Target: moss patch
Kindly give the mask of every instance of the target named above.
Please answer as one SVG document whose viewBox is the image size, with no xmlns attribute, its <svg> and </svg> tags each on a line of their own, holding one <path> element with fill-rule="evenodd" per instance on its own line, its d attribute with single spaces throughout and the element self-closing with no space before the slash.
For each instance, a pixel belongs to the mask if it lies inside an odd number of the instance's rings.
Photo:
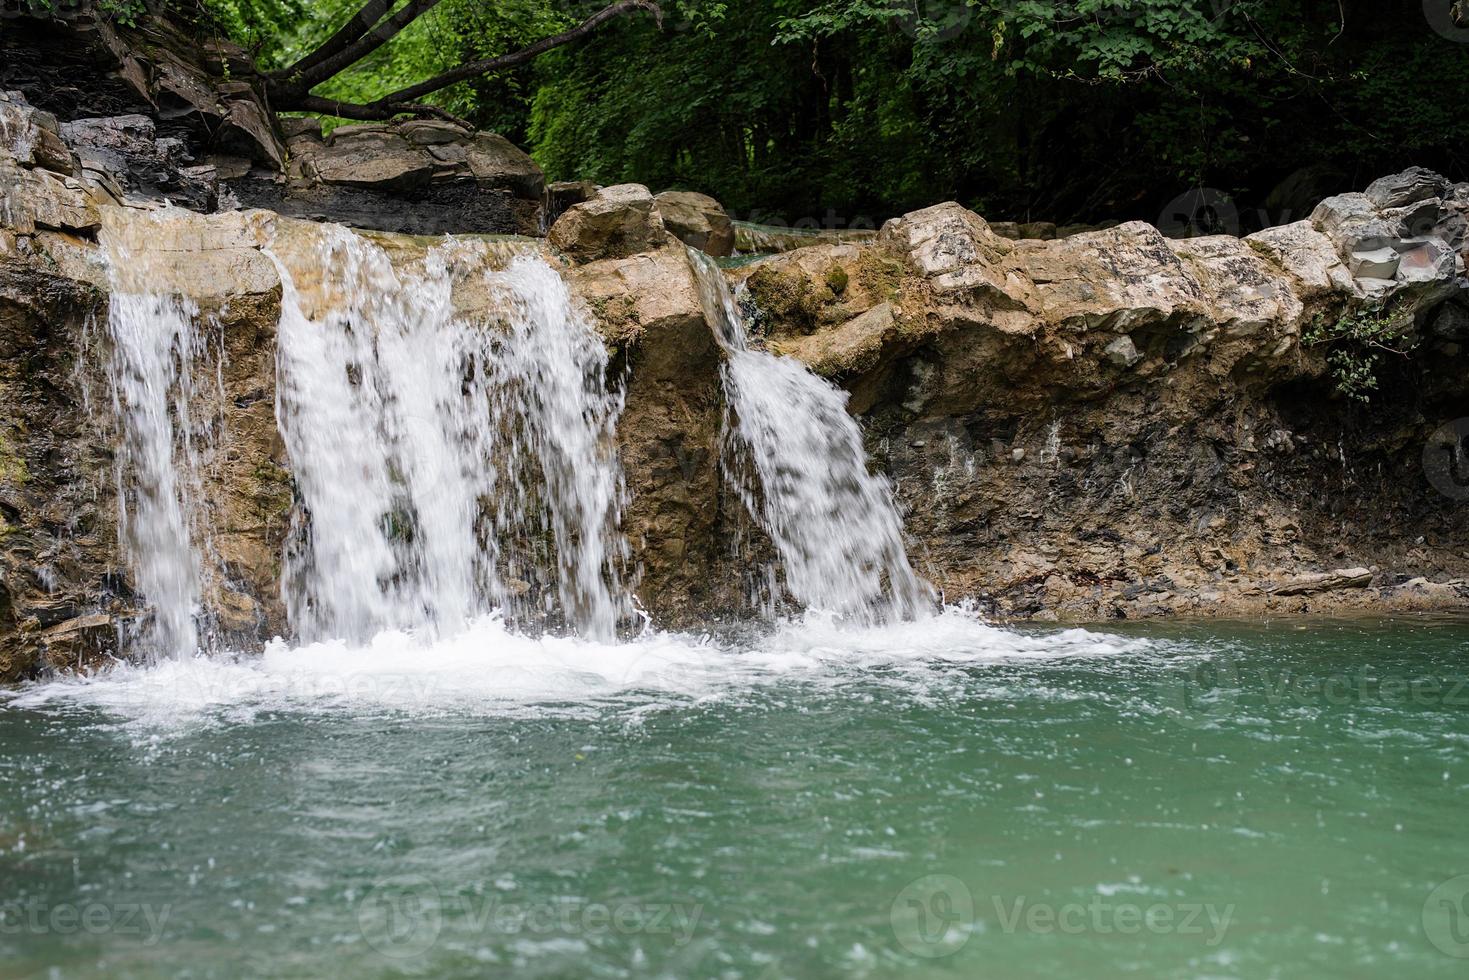
<svg viewBox="0 0 1469 980">
<path fill-rule="evenodd" d="M 23 457 L 19 454 L 12 437 L 4 432 L 0 432 L 0 483 L 18 487 L 25 485 L 30 479 L 28 467 Z"/>
</svg>

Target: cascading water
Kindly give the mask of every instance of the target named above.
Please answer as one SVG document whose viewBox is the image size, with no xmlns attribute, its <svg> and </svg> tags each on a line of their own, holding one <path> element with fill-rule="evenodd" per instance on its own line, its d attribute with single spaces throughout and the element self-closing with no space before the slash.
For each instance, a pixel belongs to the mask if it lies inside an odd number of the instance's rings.
<svg viewBox="0 0 1469 980">
<path fill-rule="evenodd" d="M 446 633 L 497 605 L 524 612 L 520 578 L 508 582 L 499 572 L 504 542 L 514 543 L 513 573 L 534 562 L 518 552 L 542 528 L 550 528 L 558 564 L 554 576 L 567 625 L 585 635 L 611 638 L 619 611 L 615 529 L 620 477 L 610 439 L 621 401 L 603 390 L 606 356 L 586 316 L 577 312 L 560 277 L 539 259 L 519 256 L 503 271 L 486 271 L 484 247 L 452 242 L 431 252 L 417 271 L 396 270 L 384 250 L 343 228 L 327 226 L 317 247 L 298 257 L 273 252 L 284 285 L 278 340 L 277 414 L 305 512 L 296 547 L 287 557 L 284 590 L 290 621 L 305 639 L 340 637 L 361 641 L 383 630 L 420 628 Z M 497 308 L 485 324 L 466 323 L 452 304 L 455 281 L 481 274 Z"/>
<path fill-rule="evenodd" d="M 130 247 L 129 239 L 147 230 L 108 223 L 100 235 L 111 284 L 107 323 L 111 351 L 106 367 L 112 410 L 121 434 L 115 465 L 119 505 L 119 538 L 139 591 L 152 613 L 142 633 L 129 639 L 153 657 L 193 654 L 199 643 L 197 622 L 201 592 L 198 504 L 200 460 L 192 433 L 190 410 L 194 394 L 193 365 L 206 347 L 196 327 L 197 307 L 177 297 L 137 289 L 151 279 L 142 250 Z"/>
<path fill-rule="evenodd" d="M 718 267 L 704 253 L 689 249 L 707 319 L 716 326 L 727 357 L 721 369 L 729 414 L 726 420 L 726 453 L 735 486 L 753 517 L 770 536 L 779 554 L 789 592 L 809 608 L 866 623 L 919 617 L 932 607 L 928 587 L 915 575 L 904 550 L 901 522 L 886 480 L 868 470 L 859 426 L 846 410 L 847 395 L 794 360 L 751 348 L 742 316 Z M 756 486 L 739 471 L 751 468 Z"/>
<path fill-rule="evenodd" d="M 284 285 L 277 346 L 277 417 L 305 514 L 300 536 L 286 558 L 282 586 L 291 624 L 304 639 L 365 639 L 383 629 L 424 626 L 451 628 L 475 612 L 492 570 L 476 543 L 477 499 L 491 487 L 483 390 L 475 386 L 473 335 L 456 320 L 450 301 L 452 279 L 446 253 L 430 253 L 420 274 L 400 277 L 383 251 L 342 227 L 325 226 L 315 247 L 302 256 L 302 274 L 273 252 Z M 313 285 L 310 297 L 303 297 L 301 283 Z"/>
<path fill-rule="evenodd" d="M 557 558 L 556 584 L 563 613 L 582 635 L 605 641 L 614 639 L 618 619 L 631 611 L 617 569 L 627 554 L 619 529 L 623 487 L 614 434 L 623 403 L 622 392 L 607 389 L 608 354 L 588 315 L 573 303 L 569 290 L 554 269 L 537 258 L 522 255 L 503 272 L 490 274 L 490 285 L 503 313 L 498 346 L 489 364 L 490 386 L 499 432 L 504 436 L 496 528 L 499 541 L 525 541 L 549 524 Z M 529 553 L 505 556 L 509 573 L 522 580 L 536 571 L 524 561 Z"/>
</svg>

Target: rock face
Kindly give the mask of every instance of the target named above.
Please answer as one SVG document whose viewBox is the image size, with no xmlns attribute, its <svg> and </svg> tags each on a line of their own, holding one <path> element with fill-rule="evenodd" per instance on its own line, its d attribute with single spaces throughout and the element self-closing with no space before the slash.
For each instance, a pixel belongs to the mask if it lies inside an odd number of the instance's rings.
<svg viewBox="0 0 1469 980">
<path fill-rule="evenodd" d="M 729 256 L 734 252 L 735 238 L 732 224 L 724 208 L 714 198 L 696 192 L 666 191 L 655 196 L 655 204 L 668 231 L 686 244 L 717 257 Z"/>
<path fill-rule="evenodd" d="M 1469 189 L 1413 172 L 1324 203 L 1316 219 L 1250 236 L 1170 240 L 1139 222 L 1052 240 L 1010 240 L 955 203 L 939 205 L 890 221 L 874 239 L 803 247 L 733 272 L 751 309 L 751 341 L 800 360 L 847 391 L 867 434 L 871 463 L 891 477 L 906 520 L 913 564 L 952 601 L 973 600 L 998 617 L 1081 620 L 1158 616 L 1452 608 L 1469 598 L 1465 491 L 1424 460 L 1453 449 L 1451 421 L 1469 418 L 1469 312 L 1457 220 Z M 65 125 L 14 98 L 0 103 L 7 144 L 0 171 L 0 681 L 99 662 L 150 615 L 119 542 L 113 432 L 106 418 L 105 319 L 116 288 L 153 290 L 190 299 L 207 330 L 196 370 L 213 379 L 190 404 L 212 551 L 204 589 L 211 633 L 244 649 L 288 628 L 280 602 L 281 553 L 297 502 L 275 415 L 275 338 L 282 288 L 263 241 L 312 255 L 321 226 L 257 210 L 206 215 L 134 208 L 64 140 Z M 645 187 L 624 184 L 568 208 L 541 249 L 597 318 L 626 398 L 617 436 L 628 495 L 622 518 L 638 601 L 661 627 L 683 627 L 752 613 L 743 576 L 750 555 L 770 556 L 721 473 L 722 360 L 689 257 Z M 357 180 L 433 183 L 440 164 L 467 180 L 523 180 L 492 141 L 479 162 L 435 157 L 444 128 L 414 124 L 338 134 L 342 152 L 313 158 L 320 185 L 358 191 Z M 1327 356 L 1352 342 L 1320 327 L 1386 304 L 1405 325 L 1405 356 L 1380 359 L 1370 408 L 1338 395 Z M 1400 257 L 1392 277 L 1353 275 L 1353 259 L 1381 238 Z M 373 237 L 396 262 L 422 262 L 433 241 L 382 234 Z M 98 238 L 123 242 L 139 261 L 109 273 Z M 321 144 L 308 128 L 289 137 Z"/>
<path fill-rule="evenodd" d="M 601 189 L 589 200 L 568 208 L 551 228 L 548 237 L 551 245 L 576 262 L 588 262 L 601 259 L 625 257 L 660 246 L 667 241 L 668 235 L 652 195 L 644 185 L 624 184 Z"/>
<path fill-rule="evenodd" d="M 62 120 L 142 113 L 168 122 L 167 131 L 159 134 L 216 153 L 232 155 L 280 168 L 286 157 L 261 91 L 246 80 L 251 66 L 243 51 L 221 41 L 200 42 L 161 18 L 143 17 L 136 26 L 124 26 L 103 18 L 80 16 L 59 25 L 54 21 L 27 17 L 8 19 L 0 40 L 0 89 L 20 90 L 31 103 Z"/>
<path fill-rule="evenodd" d="M 540 234 L 544 213 L 545 186 L 542 171 L 528 156 L 495 133 L 469 133 L 452 124 L 424 120 L 340 127 L 324 140 L 315 120 L 293 120 L 286 143 L 291 161 L 284 175 L 250 170 L 228 181 L 229 188 L 241 203 L 311 220 L 332 220 L 363 228 L 409 234 L 481 233 Z"/>
<path fill-rule="evenodd" d="M 265 207 L 282 214 L 407 234 L 486 233 L 541 235 L 546 221 L 544 177 L 532 159 L 500 136 L 424 120 L 340 127 L 324 140 L 317 121 L 277 120 L 267 106 L 262 81 L 244 52 L 222 41 L 201 42 L 151 12 L 130 27 L 85 17 L 60 23 L 24 17 L 8 21 L 0 40 L 0 92 L 11 88 L 62 123 L 58 130 L 93 180 L 109 185 L 114 197 L 171 203 L 207 214 L 220 205 Z"/>
<path fill-rule="evenodd" d="M 1431 432 L 1469 412 L 1469 388 L 1461 365 L 1465 283 L 1458 218 L 1462 188 L 1420 171 L 1375 183 L 1376 192 L 1325 201 L 1316 219 L 1254 235 L 1173 241 L 1137 222 L 1053 241 L 1008 241 L 959 205 L 941 205 L 889 222 L 877 243 L 845 256 L 828 245 L 789 253 L 743 272 L 767 343 L 847 387 L 865 423 L 874 460 L 894 479 L 919 567 L 950 599 L 975 598 L 998 616 L 1086 620 L 1157 615 L 1412 608 L 1461 604 L 1469 594 L 1462 495 L 1430 486 L 1422 461 Z M 1380 386 L 1365 409 L 1336 394 L 1325 354 L 1351 346 L 1314 337 L 1319 326 L 1386 302 L 1409 324 L 1410 355 L 1378 362 Z M 1384 278 L 1354 276 L 1348 262 L 1374 235 L 1399 255 L 1422 256 Z M 833 263 L 847 270 L 852 284 L 839 294 L 826 283 Z M 1436 591 L 1408 584 L 1418 576 L 1438 580 Z"/>
</svg>

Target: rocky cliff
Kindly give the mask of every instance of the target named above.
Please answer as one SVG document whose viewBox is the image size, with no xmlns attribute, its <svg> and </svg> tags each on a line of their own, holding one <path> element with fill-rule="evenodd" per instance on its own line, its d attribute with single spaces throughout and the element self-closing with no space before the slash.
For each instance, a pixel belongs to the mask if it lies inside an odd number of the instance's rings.
<svg viewBox="0 0 1469 980">
<path fill-rule="evenodd" d="M 796 358 L 849 391 L 875 467 L 889 474 L 904 512 L 914 565 L 951 601 L 974 600 L 996 616 L 1058 620 L 1460 607 L 1469 566 L 1456 421 L 1469 416 L 1463 236 L 1469 188 L 1414 170 L 1322 204 L 1311 220 L 1249 236 L 1171 240 L 1138 223 L 1048 241 L 1008 239 L 954 203 L 896 218 L 870 239 L 798 248 L 731 273 L 759 344 Z M 10 95 L 0 108 L 0 571 L 0 680 L 98 662 L 150 613 L 118 542 L 117 426 L 107 407 L 105 312 L 118 292 L 145 289 L 185 297 L 206 329 L 190 422 L 201 457 L 201 522 L 209 542 L 206 629 L 223 645 L 245 647 L 288 629 L 280 598 L 281 552 L 298 505 L 274 413 L 274 336 L 281 303 L 281 276 L 262 248 L 309 250 L 321 226 L 266 210 L 159 210 L 139 176 L 98 149 L 115 126 L 79 127 Z M 622 520 L 637 597 L 659 626 L 682 627 L 752 612 L 751 568 L 771 557 L 721 473 L 721 356 L 681 234 L 729 237 L 705 203 L 666 199 L 669 219 L 645 187 L 587 189 L 543 239 L 514 239 L 486 255 L 533 249 L 551 260 L 597 319 L 627 397 L 617 436 L 628 494 Z M 414 173 L 401 193 L 448 186 L 509 201 L 535 201 L 540 181 L 493 141 L 419 123 L 336 134 L 352 160 L 332 162 L 328 144 L 308 128 L 292 137 L 278 203 L 354 166 Z M 397 265 L 419 263 L 435 241 L 384 233 L 375 237 Z M 182 174 L 154 131 L 159 184 Z M 105 262 L 103 239 L 131 260 Z M 506 205 L 515 223 L 533 216 Z"/>
</svg>

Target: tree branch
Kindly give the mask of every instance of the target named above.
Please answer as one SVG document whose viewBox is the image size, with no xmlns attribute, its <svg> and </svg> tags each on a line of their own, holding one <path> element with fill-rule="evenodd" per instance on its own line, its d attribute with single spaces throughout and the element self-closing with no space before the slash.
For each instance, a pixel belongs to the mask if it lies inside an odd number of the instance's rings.
<svg viewBox="0 0 1469 980">
<path fill-rule="evenodd" d="M 304 92 L 329 79 L 357 62 L 390 40 L 416 19 L 438 4 L 441 0 L 411 0 L 407 5 L 354 41 L 325 54 L 320 54 L 321 49 L 309 56 L 315 62 L 292 74 L 284 74 L 281 80 L 287 85 Z M 292 73 L 296 66 L 286 72 Z"/>
<path fill-rule="evenodd" d="M 612 19 L 638 10 L 649 11 L 661 27 L 662 13 L 655 0 L 618 0 L 567 31 L 541 39 L 521 50 L 488 59 L 471 62 L 366 104 L 339 101 L 309 94 L 312 86 L 328 79 L 381 45 L 441 0 L 413 0 L 366 36 L 351 40 L 354 30 L 360 35 L 359 25 L 376 10 L 386 11 L 394 0 L 371 0 L 333 38 L 294 65 L 270 77 L 268 89 L 276 110 L 317 112 L 347 118 L 372 121 L 387 120 L 398 114 L 431 115 L 471 128 L 470 124 L 439 108 L 419 102 L 422 97 L 464 80 L 527 63 L 545 52 L 587 36 Z"/>
<path fill-rule="evenodd" d="M 464 80 L 492 72 L 521 65 L 550 50 L 589 35 L 607 21 L 636 10 L 650 11 L 661 27 L 662 10 L 651 0 L 621 0 L 596 13 L 580 24 L 562 33 L 545 38 L 521 50 L 493 58 L 468 63 L 425 81 L 384 96 L 378 103 L 410 102 Z"/>
<path fill-rule="evenodd" d="M 449 122 L 471 131 L 477 128 L 473 124 L 434 105 L 401 102 L 389 104 L 378 102 L 367 104 L 344 102 L 317 96 L 307 95 L 293 101 L 289 108 L 293 111 L 315 112 L 346 118 L 369 121 L 386 121 L 397 115 L 432 116 Z"/>
<path fill-rule="evenodd" d="M 322 61 L 340 52 L 372 28 L 391 8 L 394 0 L 368 0 L 345 24 L 321 45 L 286 68 L 271 74 L 273 78 L 285 80 L 304 73 Z"/>
</svg>

